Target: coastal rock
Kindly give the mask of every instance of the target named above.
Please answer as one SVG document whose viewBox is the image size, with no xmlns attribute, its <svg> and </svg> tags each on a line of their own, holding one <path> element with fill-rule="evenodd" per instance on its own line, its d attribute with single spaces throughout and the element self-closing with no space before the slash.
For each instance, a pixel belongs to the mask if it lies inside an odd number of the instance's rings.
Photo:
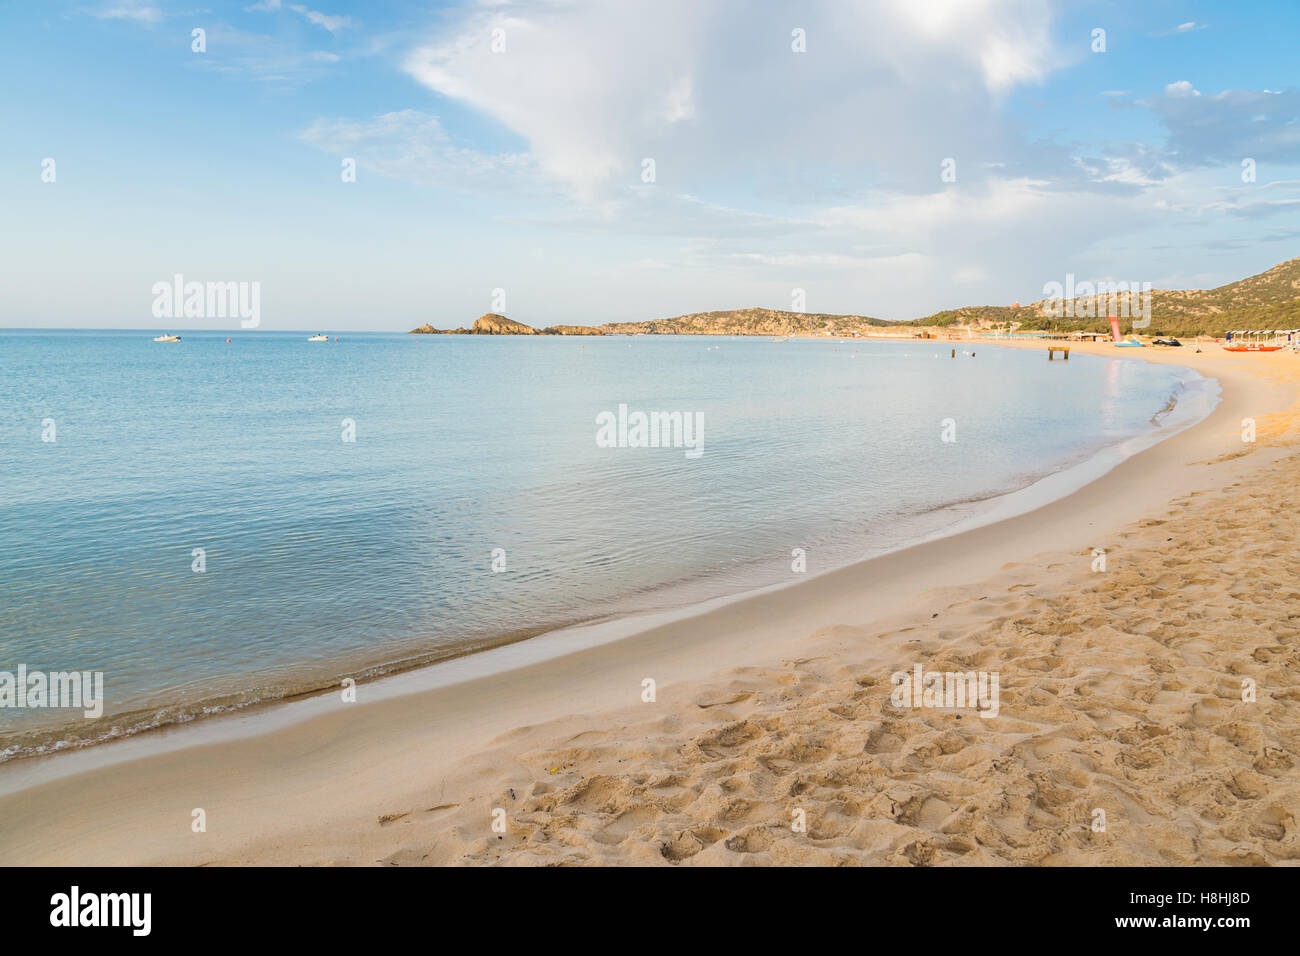
<svg viewBox="0 0 1300 956">
<path fill-rule="evenodd" d="M 558 325 L 545 328 L 542 334 L 561 335 L 604 335 L 605 333 L 600 329 L 591 327 L 570 325 Z"/>
<path fill-rule="evenodd" d="M 462 327 L 452 330 L 439 330 L 429 323 L 411 330 L 410 334 L 483 335 L 600 335 L 606 334 L 602 330 L 590 327 L 571 325 L 559 325 L 540 330 L 496 313 L 487 313 L 477 319 L 469 329 Z"/>
<path fill-rule="evenodd" d="M 863 316 L 801 313 L 759 308 L 745 308 L 735 310 L 698 313 L 673 318 L 639 322 L 609 323 L 601 328 L 609 334 L 687 334 L 752 335 L 816 335 L 839 336 L 869 329 L 885 329 L 895 324 L 885 320 Z"/>
<path fill-rule="evenodd" d="M 509 319 L 502 315 L 493 313 L 486 313 L 475 321 L 470 331 L 473 334 L 489 334 L 534 335 L 539 334 L 538 330 L 525 324 Z"/>
</svg>

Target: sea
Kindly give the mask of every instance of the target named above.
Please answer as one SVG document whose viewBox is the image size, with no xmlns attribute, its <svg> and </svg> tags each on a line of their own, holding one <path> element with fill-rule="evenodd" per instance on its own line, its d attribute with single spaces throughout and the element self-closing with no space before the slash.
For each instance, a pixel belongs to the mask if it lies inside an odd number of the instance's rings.
<svg viewBox="0 0 1300 956">
<path fill-rule="evenodd" d="M 677 607 L 787 583 L 958 530 L 1050 477 L 1159 440 L 1209 413 L 1218 384 L 1189 369 L 1076 353 L 1067 361 L 978 341 L 692 336 L 458 336 L 336 332 L 315 343 L 302 331 L 183 332 L 180 343 L 154 342 L 155 331 L 2 331 L 0 351 L 0 760 L 47 753 L 366 680 L 535 636 L 557 627 Z M 18 670 L 103 675 L 102 714 L 87 717 L 82 707 L 14 706 Z"/>
</svg>

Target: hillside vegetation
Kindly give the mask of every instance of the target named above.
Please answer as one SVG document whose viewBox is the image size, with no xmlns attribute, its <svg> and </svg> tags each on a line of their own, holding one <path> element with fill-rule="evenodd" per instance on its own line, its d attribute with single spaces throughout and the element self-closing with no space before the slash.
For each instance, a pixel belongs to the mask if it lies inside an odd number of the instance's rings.
<svg viewBox="0 0 1300 956">
<path fill-rule="evenodd" d="M 1208 290 L 1151 290 L 1151 326 L 1143 332 L 1154 335 L 1204 335 L 1222 336 L 1226 331 L 1244 329 L 1300 329 L 1300 257 L 1279 264 L 1262 273 Z M 1050 331 L 1105 330 L 1107 310 L 1103 296 L 1070 300 L 1074 317 L 1044 318 L 1042 301 L 1019 307 L 980 306 L 948 310 L 914 320 L 907 324 L 936 326 L 967 325 L 985 328 L 1017 322 L 1022 330 L 1039 329 Z M 1086 306 L 1094 317 L 1080 316 Z M 1121 319 L 1122 326 L 1128 330 L 1130 319 Z"/>
</svg>

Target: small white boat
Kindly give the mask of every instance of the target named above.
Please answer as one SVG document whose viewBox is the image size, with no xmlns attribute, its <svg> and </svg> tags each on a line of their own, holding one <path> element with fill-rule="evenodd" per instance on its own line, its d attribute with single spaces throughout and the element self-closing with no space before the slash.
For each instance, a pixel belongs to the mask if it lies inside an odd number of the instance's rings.
<svg viewBox="0 0 1300 956">
<path fill-rule="evenodd" d="M 318 334 L 308 338 L 308 342 L 321 342 L 328 341 L 328 336 L 322 334 Z"/>
<path fill-rule="evenodd" d="M 153 341 L 158 342 L 179 342 L 182 338 L 177 335 L 164 334 L 154 338 Z"/>
</svg>

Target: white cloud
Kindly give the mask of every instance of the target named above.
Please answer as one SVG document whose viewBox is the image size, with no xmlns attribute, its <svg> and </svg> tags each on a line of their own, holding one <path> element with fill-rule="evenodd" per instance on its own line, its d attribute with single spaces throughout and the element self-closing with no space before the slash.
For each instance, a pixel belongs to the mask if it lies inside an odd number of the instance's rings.
<svg viewBox="0 0 1300 956">
<path fill-rule="evenodd" d="M 479 5 L 452 15 L 433 38 L 408 51 L 401 66 L 426 89 L 493 119 L 526 143 L 526 154 L 484 158 L 452 146 L 431 114 L 408 116 L 417 134 L 395 134 L 391 114 L 358 125 L 335 119 L 308 132 L 306 139 L 356 151 L 376 172 L 491 191 L 496 176 L 514 193 L 537 199 L 546 183 L 581 202 L 533 206 L 514 217 L 562 235 L 595 232 L 679 242 L 675 262 L 698 274 L 779 287 L 802 276 L 827 289 L 869 292 L 871 305 L 839 300 L 839 309 L 915 314 L 954 304 L 954 290 L 981 296 L 1014 281 L 1017 298 L 1031 302 L 1047 279 L 1113 268 L 1113 242 L 1127 235 L 1140 237 L 1202 214 L 1182 201 L 1189 187 L 1173 183 L 1186 157 L 1161 145 L 1031 143 L 1002 117 L 1005 94 L 1070 62 L 1051 43 L 1053 8 L 1046 0 L 814 1 L 797 8 L 764 2 L 669 0 L 554 0 Z M 1130 103 L 1176 119 L 1184 104 L 1211 104 L 1189 81 L 1178 81 L 1150 99 Z M 1239 218 L 1290 208 L 1284 201 L 1231 210 Z M 807 53 L 793 52 L 789 41 L 794 27 L 806 31 Z M 941 162 L 956 159 L 957 183 L 940 180 Z M 641 182 L 642 159 L 655 159 L 657 182 Z M 1131 97 L 1130 90 L 1107 90 L 1105 96 Z M 368 154 L 363 143 L 388 143 Z"/>
<path fill-rule="evenodd" d="M 822 222 L 832 226 L 851 226 L 876 232 L 895 238 L 921 238 L 942 231 L 963 227 L 985 226 L 996 229 L 1043 212 L 1048 205 L 1060 206 L 1065 195 L 1051 190 L 1048 182 L 1023 180 L 994 180 L 971 189 L 955 187 L 922 195 L 874 196 L 869 203 L 828 209 L 822 217 Z"/>
<path fill-rule="evenodd" d="M 668 123 L 674 123 L 693 118 L 695 114 L 693 99 L 693 91 L 691 78 L 687 76 L 681 78 L 668 92 L 666 108 L 664 116 Z"/>
<path fill-rule="evenodd" d="M 1194 21 L 1188 21 L 1169 29 L 1152 34 L 1151 35 L 1157 37 L 1166 37 L 1189 33 L 1194 31 L 1206 29 L 1208 25 Z"/>
<path fill-rule="evenodd" d="M 997 0 L 891 0 L 882 7 L 893 12 L 896 22 L 915 27 L 917 32 L 903 38 L 906 48 L 913 37 L 923 40 L 922 50 L 939 51 L 981 68 L 985 84 L 994 92 L 1002 92 L 1020 82 L 1038 82 L 1048 71 L 1052 53 L 1048 35 L 1050 8 L 1046 3 L 1004 2 Z M 896 37 L 883 38 L 889 43 Z"/>
<path fill-rule="evenodd" d="M 933 181 L 939 160 L 967 146 L 966 152 L 988 151 L 1001 134 L 995 99 L 1017 84 L 1040 81 L 1056 63 L 1049 37 L 1052 13 L 1048 0 L 941 0 L 942 10 L 909 0 L 876 3 L 817 0 L 794 11 L 782 4 L 691 0 L 570 1 L 471 8 L 407 55 L 402 66 L 426 88 L 485 113 L 522 137 L 544 172 L 593 206 L 638 183 L 642 158 L 655 158 L 660 186 L 683 192 L 761 172 L 782 174 L 817 162 L 865 174 Z M 790 34 L 795 25 L 807 31 L 807 53 L 792 52 Z M 504 42 L 504 50 L 493 52 L 493 30 Z M 925 158 L 925 174 L 916 173 L 919 158 Z"/>
</svg>

